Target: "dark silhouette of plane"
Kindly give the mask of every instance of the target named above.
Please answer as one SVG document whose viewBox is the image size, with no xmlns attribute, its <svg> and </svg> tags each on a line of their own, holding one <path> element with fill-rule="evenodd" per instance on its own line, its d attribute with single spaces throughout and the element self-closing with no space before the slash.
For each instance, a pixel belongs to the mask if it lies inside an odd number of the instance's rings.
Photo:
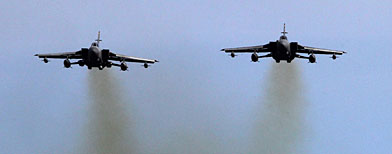
<svg viewBox="0 0 392 154">
<path fill-rule="evenodd" d="M 87 65 L 88 69 L 92 69 L 92 67 L 97 67 L 101 70 L 106 67 L 109 68 L 112 66 L 120 67 L 122 71 L 126 71 L 128 68 L 126 62 L 132 62 L 143 63 L 144 68 L 148 68 L 150 63 L 151 64 L 159 61 L 156 60 L 140 58 L 128 56 L 117 54 L 109 51 L 109 49 L 99 49 L 99 43 L 103 40 L 100 40 L 100 32 L 98 32 L 98 38 L 91 44 L 90 48 L 81 48 L 81 50 L 74 52 L 55 53 L 45 54 L 35 54 L 40 58 L 42 58 L 45 63 L 49 62 L 48 58 L 64 59 L 64 67 L 69 69 L 72 65 L 77 64 L 81 66 Z M 70 59 L 80 59 L 76 62 L 71 62 Z M 117 61 L 121 63 L 119 64 L 113 63 L 112 61 Z"/>
<path fill-rule="evenodd" d="M 295 58 L 308 59 L 310 63 L 316 63 L 316 58 L 315 54 L 321 54 L 332 55 L 331 57 L 334 61 L 337 57 L 337 55 L 341 55 L 347 52 L 341 51 L 333 50 L 317 48 L 299 45 L 297 42 L 289 42 L 286 35 L 287 33 L 285 29 L 285 23 L 284 28 L 279 40 L 263 45 L 246 47 L 232 48 L 227 48 L 220 50 L 231 54 L 229 55 L 233 58 L 238 55 L 234 53 L 252 53 L 251 58 L 252 62 L 258 62 L 259 58 L 272 57 L 278 64 L 282 60 L 286 60 L 288 64 Z M 260 56 L 256 53 L 268 53 L 268 54 Z M 308 54 L 309 56 L 300 55 L 300 53 L 304 54 Z"/>
</svg>

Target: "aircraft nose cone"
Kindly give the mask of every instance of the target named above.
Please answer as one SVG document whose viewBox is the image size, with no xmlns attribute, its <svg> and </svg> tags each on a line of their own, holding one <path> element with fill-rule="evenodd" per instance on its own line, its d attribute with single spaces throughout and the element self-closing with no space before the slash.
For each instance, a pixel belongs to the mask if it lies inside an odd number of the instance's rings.
<svg viewBox="0 0 392 154">
<path fill-rule="evenodd" d="M 100 53 L 98 52 L 100 51 L 96 48 L 92 50 L 94 51 L 93 52 L 96 54 Z"/>
</svg>

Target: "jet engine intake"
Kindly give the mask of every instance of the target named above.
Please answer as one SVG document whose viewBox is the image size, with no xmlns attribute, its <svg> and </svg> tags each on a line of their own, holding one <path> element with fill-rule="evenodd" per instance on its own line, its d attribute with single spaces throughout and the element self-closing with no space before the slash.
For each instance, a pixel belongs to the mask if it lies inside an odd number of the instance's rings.
<svg viewBox="0 0 392 154">
<path fill-rule="evenodd" d="M 292 42 L 291 41 L 290 46 L 291 51 L 295 53 L 296 51 L 297 53 L 298 47 L 298 43 L 296 42 Z"/>
<path fill-rule="evenodd" d="M 254 62 L 258 62 L 259 57 L 258 57 L 257 53 L 253 53 L 251 56 L 251 60 Z"/>
</svg>

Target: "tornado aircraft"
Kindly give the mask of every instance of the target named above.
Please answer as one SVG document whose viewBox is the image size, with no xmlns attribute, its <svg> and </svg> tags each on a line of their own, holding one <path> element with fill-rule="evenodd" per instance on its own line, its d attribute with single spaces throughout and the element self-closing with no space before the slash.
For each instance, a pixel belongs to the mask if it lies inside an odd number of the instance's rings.
<svg viewBox="0 0 392 154">
<path fill-rule="evenodd" d="M 284 34 L 277 40 L 264 45 L 252 46 L 247 47 L 229 48 L 222 49 L 220 50 L 231 54 L 229 55 L 233 58 L 237 56 L 236 53 L 252 53 L 251 58 L 252 62 L 258 62 L 260 58 L 272 57 L 278 64 L 282 60 L 288 61 L 286 62 L 290 64 L 292 60 L 296 58 L 307 59 L 309 60 L 309 63 L 316 63 L 316 58 L 315 54 L 319 54 L 330 55 L 333 60 L 337 59 L 337 55 L 341 55 L 347 53 L 343 51 L 324 49 L 311 47 L 300 45 L 296 42 L 289 42 L 286 35 L 288 33 L 285 29 L 285 23 L 284 25 L 283 32 L 280 33 Z M 267 53 L 264 55 L 258 56 L 259 53 Z M 300 55 L 302 54 L 308 55 L 309 56 Z"/>
<path fill-rule="evenodd" d="M 98 39 L 93 42 L 89 48 L 82 48 L 78 51 L 74 52 L 54 53 L 44 54 L 36 54 L 39 58 L 43 58 L 44 64 L 49 62 L 48 58 L 64 59 L 64 67 L 69 68 L 73 65 L 77 65 L 82 66 L 86 65 L 88 69 L 93 69 L 91 68 L 96 67 L 100 70 L 106 67 L 110 68 L 113 66 L 121 67 L 119 68 L 123 71 L 126 71 L 128 68 L 126 62 L 131 62 L 142 63 L 145 68 L 147 68 L 151 65 L 148 64 L 154 64 L 158 60 L 140 58 L 122 55 L 111 52 L 109 49 L 101 49 L 98 44 L 103 40 L 100 40 L 100 32 L 98 32 Z M 71 62 L 70 59 L 76 59 L 79 60 L 75 62 Z M 113 61 L 121 62 L 119 63 L 114 63 Z"/>
</svg>

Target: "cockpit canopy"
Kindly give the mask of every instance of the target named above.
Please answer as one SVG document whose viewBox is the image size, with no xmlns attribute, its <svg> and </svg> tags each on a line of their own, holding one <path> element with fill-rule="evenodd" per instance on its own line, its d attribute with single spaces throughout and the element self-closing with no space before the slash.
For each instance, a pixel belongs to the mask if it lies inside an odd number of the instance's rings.
<svg viewBox="0 0 392 154">
<path fill-rule="evenodd" d="M 280 38 L 281 40 L 285 39 L 283 40 L 287 40 L 287 37 L 284 35 L 283 34 Z"/>
<path fill-rule="evenodd" d="M 95 46 L 98 47 L 98 46 L 97 42 L 93 42 L 91 45 L 91 46 Z"/>
</svg>

